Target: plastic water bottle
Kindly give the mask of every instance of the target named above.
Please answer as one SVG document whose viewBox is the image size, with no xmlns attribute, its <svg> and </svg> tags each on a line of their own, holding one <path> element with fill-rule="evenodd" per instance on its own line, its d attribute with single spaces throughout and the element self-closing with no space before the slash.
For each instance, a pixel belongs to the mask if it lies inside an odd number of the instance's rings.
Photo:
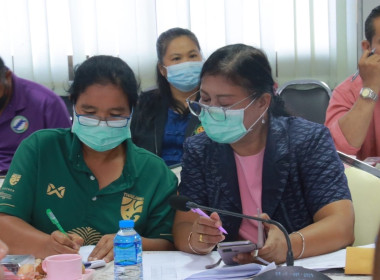
<svg viewBox="0 0 380 280">
<path fill-rule="evenodd" d="M 119 230 L 114 239 L 114 280 L 122 280 L 126 279 L 131 280 L 138 280 L 143 279 L 142 254 L 142 243 L 140 235 L 134 230 L 134 220 L 120 220 L 119 223 L 120 230 Z"/>
</svg>

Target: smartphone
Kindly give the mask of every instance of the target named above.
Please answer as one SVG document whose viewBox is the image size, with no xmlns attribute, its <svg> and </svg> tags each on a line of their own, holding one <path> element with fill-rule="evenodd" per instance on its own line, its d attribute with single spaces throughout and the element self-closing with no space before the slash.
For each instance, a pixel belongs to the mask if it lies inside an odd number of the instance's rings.
<svg viewBox="0 0 380 280">
<path fill-rule="evenodd" d="M 225 264 L 230 265 L 235 265 L 238 264 L 231 259 L 239 253 L 247 253 L 259 249 L 263 247 L 265 242 L 265 237 L 264 230 L 262 222 L 258 221 L 258 238 L 257 245 L 248 240 L 239 241 L 231 242 L 222 242 L 217 245 L 217 250 Z M 261 213 L 261 209 L 257 208 L 257 216 L 260 217 Z"/>
<path fill-rule="evenodd" d="M 253 243 L 252 242 L 248 240 L 243 240 L 245 241 L 224 242 L 219 243 L 217 246 L 217 250 L 225 264 L 230 265 L 236 265 L 237 263 L 232 260 L 234 256 L 235 256 L 240 253 L 247 253 L 259 249 L 258 245 Z"/>
</svg>

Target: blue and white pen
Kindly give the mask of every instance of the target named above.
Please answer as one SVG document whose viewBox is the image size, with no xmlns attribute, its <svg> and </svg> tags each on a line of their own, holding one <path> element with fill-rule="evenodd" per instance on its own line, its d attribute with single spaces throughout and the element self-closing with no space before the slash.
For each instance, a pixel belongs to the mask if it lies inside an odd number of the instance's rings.
<svg viewBox="0 0 380 280">
<path fill-rule="evenodd" d="M 103 260 L 94 260 L 96 261 L 92 261 L 84 262 L 83 264 L 85 268 L 90 268 L 92 269 L 102 267 L 106 265 L 106 262 Z"/>
</svg>

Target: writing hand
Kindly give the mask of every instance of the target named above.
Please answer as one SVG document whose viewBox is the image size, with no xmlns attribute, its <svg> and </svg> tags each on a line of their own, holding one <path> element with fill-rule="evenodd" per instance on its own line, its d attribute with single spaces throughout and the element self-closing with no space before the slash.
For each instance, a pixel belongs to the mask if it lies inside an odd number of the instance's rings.
<svg viewBox="0 0 380 280">
<path fill-rule="evenodd" d="M 193 223 L 191 240 L 189 241 L 192 247 L 198 252 L 203 253 L 207 253 L 213 249 L 216 244 L 224 240 L 225 236 L 222 233 L 218 228 L 222 226 L 222 223 L 218 214 L 214 212 L 210 216 L 210 218 L 201 216 Z"/>
<path fill-rule="evenodd" d="M 79 248 L 83 245 L 84 242 L 82 238 L 75 234 L 70 234 L 66 235 L 61 232 L 57 230 L 50 235 L 47 243 L 45 248 L 46 256 L 57 254 L 75 254 L 79 252 Z"/>
</svg>

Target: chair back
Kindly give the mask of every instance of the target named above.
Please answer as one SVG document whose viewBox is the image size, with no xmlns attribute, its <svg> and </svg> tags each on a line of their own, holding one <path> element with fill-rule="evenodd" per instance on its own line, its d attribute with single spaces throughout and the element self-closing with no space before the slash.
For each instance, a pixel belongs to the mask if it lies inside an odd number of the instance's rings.
<svg viewBox="0 0 380 280">
<path fill-rule="evenodd" d="M 169 167 L 173 173 L 177 176 L 178 180 L 178 183 L 180 183 L 181 179 L 181 173 L 180 175 L 182 168 L 182 167 L 180 163 L 179 164 L 175 164 L 170 166 Z"/>
<path fill-rule="evenodd" d="M 359 246 L 374 243 L 380 226 L 380 179 L 373 175 L 367 172 L 354 167 L 348 167 L 344 170 L 347 177 L 348 185 L 351 193 L 355 214 L 355 228 L 354 226 L 355 240 L 353 246 Z"/>
<path fill-rule="evenodd" d="M 286 108 L 291 115 L 298 116 L 313 122 L 324 124 L 326 111 L 328 106 L 331 95 L 331 90 L 326 83 L 318 80 L 308 79 L 303 80 L 296 80 L 290 81 L 282 85 L 277 91 L 277 95 L 280 95 L 284 102 Z"/>
</svg>

